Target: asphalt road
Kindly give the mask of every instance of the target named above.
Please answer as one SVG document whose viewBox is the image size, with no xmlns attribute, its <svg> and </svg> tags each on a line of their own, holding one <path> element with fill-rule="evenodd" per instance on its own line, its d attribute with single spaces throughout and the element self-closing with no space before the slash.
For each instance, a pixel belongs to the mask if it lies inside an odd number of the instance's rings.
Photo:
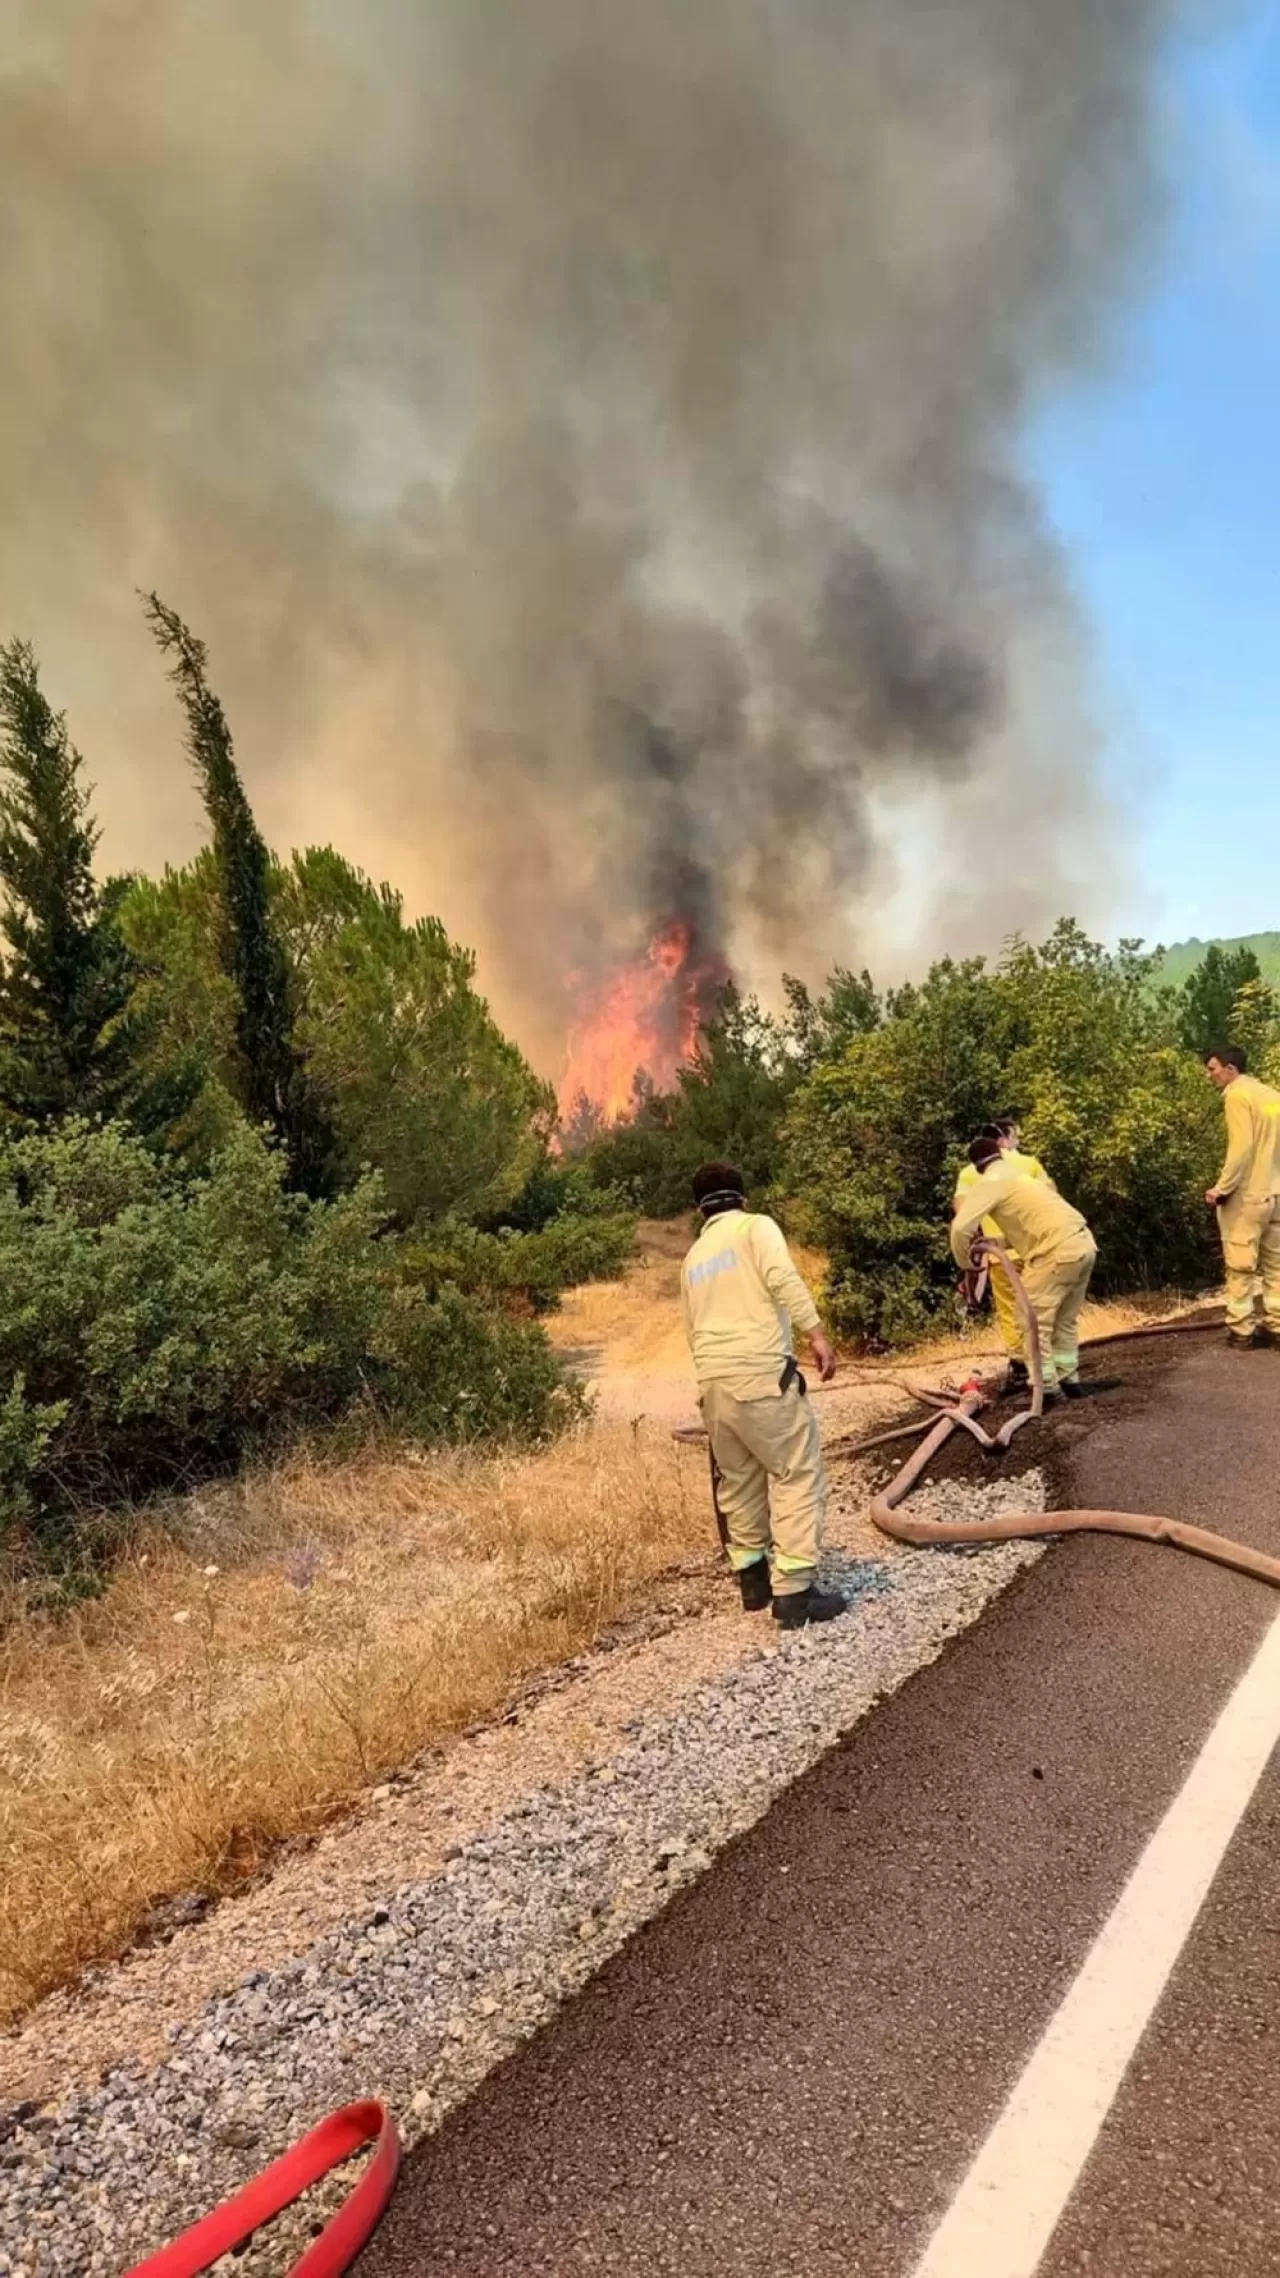
<svg viewBox="0 0 1280 2278">
<path fill-rule="evenodd" d="M 826 1758 L 410 2159 L 393 2210 L 359 2265 L 360 2278 L 573 2278 L 602 2272 L 659 2278 L 908 2278 L 1275 1614 L 1276 1598 L 1261 1586 L 1165 1549 L 1078 1537 L 1059 1546 L 972 1630 Z M 1280 2270 L 1280 1884 L 1277 1877 L 1280 1774 L 1274 1762 L 1256 1791 L 1041 2262 L 1044 2278 L 1240 2278 Z M 1108 1364 L 1143 1389 L 1082 1406 L 1054 1429 L 1060 1500 L 1170 1512 L 1280 1550 L 1280 1355 L 1240 1356 L 1194 1340 L 1119 1350 Z"/>
</svg>

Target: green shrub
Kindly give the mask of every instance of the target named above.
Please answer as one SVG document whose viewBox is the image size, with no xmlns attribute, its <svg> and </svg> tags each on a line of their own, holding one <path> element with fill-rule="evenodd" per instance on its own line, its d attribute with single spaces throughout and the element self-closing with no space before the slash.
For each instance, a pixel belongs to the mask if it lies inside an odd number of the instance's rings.
<svg viewBox="0 0 1280 2278">
<path fill-rule="evenodd" d="M 675 1101 L 666 1096 L 642 1104 L 635 1116 L 617 1123 L 593 1136 L 577 1159 L 599 1185 L 622 1194 L 631 1210 L 650 1218 L 667 1218 L 690 1205 L 688 1151 L 669 1116 Z"/>
<path fill-rule="evenodd" d="M 42 1406 L 27 1402 L 24 1376 L 17 1375 L 0 1403 L 0 1543 L 9 1531 L 35 1517 L 35 1503 L 30 1482 L 41 1466 L 48 1444 L 68 1413 L 65 1401 Z"/>
<path fill-rule="evenodd" d="M 621 1184 L 597 1181 L 591 1164 L 582 1157 L 559 1156 L 544 1151 L 513 1201 L 482 1223 L 487 1232 L 537 1233 L 561 1218 L 619 1218 L 634 1215 L 632 1197 Z"/>
<path fill-rule="evenodd" d="M 0 1145 L 0 1490 L 10 1520 L 131 1494 L 227 1465 L 271 1435 L 339 1417 L 359 1400 L 419 1436 L 549 1431 L 563 1406 L 556 1360 L 537 1326 L 498 1319 L 461 1296 L 405 1288 L 396 1247 L 383 1233 L 386 1210 L 379 1180 L 371 1175 L 334 1203 L 316 1203 L 286 1190 L 281 1154 L 241 1124 L 201 1178 L 184 1179 L 120 1127 L 75 1123 Z"/>
<path fill-rule="evenodd" d="M 424 1292 L 403 1286 L 374 1343 L 380 1371 L 376 1389 L 392 1421 L 420 1442 L 500 1438 L 542 1440 L 586 1412 L 580 1387 L 563 1375 L 558 1359 L 540 1326 L 479 1305 L 455 1288 L 444 1288 L 432 1299 Z"/>
<path fill-rule="evenodd" d="M 446 1223 L 406 1246 L 403 1256 L 405 1276 L 432 1297 L 451 1288 L 536 1312 L 554 1310 L 566 1288 L 620 1275 L 635 1246 L 635 1218 L 629 1215 L 554 1218 L 536 1232 L 482 1232 L 462 1222 Z"/>
<path fill-rule="evenodd" d="M 1041 1155 L 1064 1194 L 1087 1215 L 1099 1242 L 1098 1292 L 1154 1287 L 1203 1288 L 1220 1270 L 1215 1229 L 1202 1194 L 1220 1159 L 1222 1113 L 1198 1063 L 1178 1042 L 1176 1004 L 1151 992 L 1152 961 L 1129 944 L 1110 954 L 1065 921 L 1039 949 L 1015 941 L 994 971 L 978 960 L 937 964 L 924 982 L 891 995 L 883 1025 L 849 1039 L 837 1059 L 815 1065 L 794 1101 L 788 1123 L 790 1211 L 798 1229 L 825 1248 L 830 1260 L 828 1307 L 836 1329 L 869 1344 L 902 1345 L 938 1326 L 950 1313 L 954 1274 L 947 1229 L 956 1173 L 975 1126 L 1008 1105 L 1021 1113 L 1028 1146 Z"/>
</svg>

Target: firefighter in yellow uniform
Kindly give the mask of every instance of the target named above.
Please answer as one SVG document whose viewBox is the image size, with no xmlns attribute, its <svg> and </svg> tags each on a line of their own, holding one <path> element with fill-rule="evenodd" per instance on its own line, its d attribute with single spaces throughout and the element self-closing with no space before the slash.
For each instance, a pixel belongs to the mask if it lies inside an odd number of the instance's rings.
<svg viewBox="0 0 1280 2278">
<path fill-rule="evenodd" d="M 1010 1362 L 1006 1386 L 1008 1390 L 1025 1389 L 1028 1379 L 1022 1324 L 1009 1278 L 994 1260 L 990 1268 L 991 1297 L 999 1330 Z M 1045 1168 L 1037 1157 L 1021 1150 L 1019 1128 L 1015 1119 L 1004 1115 L 983 1128 L 979 1136 L 998 1140 L 1005 1165 L 1034 1180 L 1042 1181 L 1057 1192 Z M 955 1201 L 956 1205 L 981 1176 L 971 1160 L 962 1167 L 957 1182 Z M 999 1238 L 994 1220 L 988 1218 L 980 1229 L 986 1236 Z M 1015 1266 L 1022 1262 L 1011 1252 Z"/>
<path fill-rule="evenodd" d="M 1078 1396 L 1079 1319 L 1096 1260 L 1096 1246 L 1086 1220 L 1045 1180 L 1033 1180 L 1011 1163 L 994 1136 L 979 1136 L 970 1147 L 970 1160 L 979 1175 L 961 1197 L 952 1218 L 951 1245 L 956 1262 L 967 1271 L 973 1240 L 989 1219 L 1007 1250 L 1020 1259 L 1020 1276 L 1038 1326 L 1038 1341 L 1046 1398 Z"/>
<path fill-rule="evenodd" d="M 681 1269 L 682 1319 L 694 1360 L 703 1414 L 718 1475 L 717 1492 L 730 1557 L 747 1611 L 771 1610 L 785 1629 L 829 1620 L 846 1611 L 846 1599 L 817 1585 L 827 1493 L 819 1430 L 794 1353 L 792 1328 L 805 1333 L 824 1382 L 835 1373 L 835 1354 L 822 1331 L 816 1306 L 791 1257 L 782 1231 L 770 1217 L 747 1212 L 743 1176 L 730 1164 L 704 1164 L 695 1177 L 692 1191 L 704 1224 Z"/>
<path fill-rule="evenodd" d="M 1206 1073 L 1222 1094 L 1227 1128 L 1227 1157 L 1214 1185 L 1206 1191 L 1206 1201 L 1218 1211 L 1226 1272 L 1228 1341 L 1235 1350 L 1249 1350 L 1260 1344 L 1280 1346 L 1280 1092 L 1248 1074 L 1245 1052 L 1233 1046 L 1206 1054 Z M 1260 1328 L 1255 1321 L 1255 1284 L 1261 1276 L 1264 1323 Z"/>
</svg>

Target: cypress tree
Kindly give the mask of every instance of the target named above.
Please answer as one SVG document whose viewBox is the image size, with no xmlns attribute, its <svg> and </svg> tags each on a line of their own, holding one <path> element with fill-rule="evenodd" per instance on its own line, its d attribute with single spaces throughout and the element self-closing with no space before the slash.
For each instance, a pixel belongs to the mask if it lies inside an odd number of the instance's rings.
<svg viewBox="0 0 1280 2278">
<path fill-rule="evenodd" d="M 120 933 L 116 914 L 128 880 L 97 886 L 92 863 L 98 840 L 79 754 L 69 739 L 65 716 L 54 712 L 42 692 L 35 655 L 27 642 L 0 644 L 0 880 L 6 900 L 0 919 L 0 1106 L 22 1126 L 37 1126 L 71 1113 L 125 1117 L 144 1133 L 158 1132 L 187 1106 L 195 1086 L 191 1070 L 175 1067 L 151 1077 L 145 1070 L 151 1031 L 145 1014 L 135 1009 L 135 992 L 144 975 Z"/>
<path fill-rule="evenodd" d="M 218 956 L 238 995 L 237 1038 L 243 1073 L 244 1105 L 254 1121 L 270 1125 L 284 1146 L 292 1184 L 314 1195 L 327 1190 L 334 1145 L 295 1044 L 291 987 L 287 959 L 271 915 L 271 856 L 258 829 L 235 762 L 231 733 L 220 702 L 208 684 L 206 648 L 155 592 L 144 597 L 147 617 L 163 654 L 172 659 L 170 674 L 187 718 L 186 748 L 197 776 L 210 822 L 221 917 Z"/>
</svg>

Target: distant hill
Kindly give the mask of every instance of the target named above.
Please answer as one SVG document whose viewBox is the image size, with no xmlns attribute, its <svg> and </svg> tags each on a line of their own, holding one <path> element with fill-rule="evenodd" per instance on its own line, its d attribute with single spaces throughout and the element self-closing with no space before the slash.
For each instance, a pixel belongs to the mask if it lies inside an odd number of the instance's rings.
<svg viewBox="0 0 1280 2278">
<path fill-rule="evenodd" d="M 1239 937 L 1216 937 L 1217 945 L 1224 949 L 1250 948 L 1255 952 L 1265 980 L 1280 988 L 1280 930 Z M 1161 985 L 1180 986 L 1200 963 L 1212 941 L 1194 938 L 1169 947 L 1156 978 Z"/>
</svg>

